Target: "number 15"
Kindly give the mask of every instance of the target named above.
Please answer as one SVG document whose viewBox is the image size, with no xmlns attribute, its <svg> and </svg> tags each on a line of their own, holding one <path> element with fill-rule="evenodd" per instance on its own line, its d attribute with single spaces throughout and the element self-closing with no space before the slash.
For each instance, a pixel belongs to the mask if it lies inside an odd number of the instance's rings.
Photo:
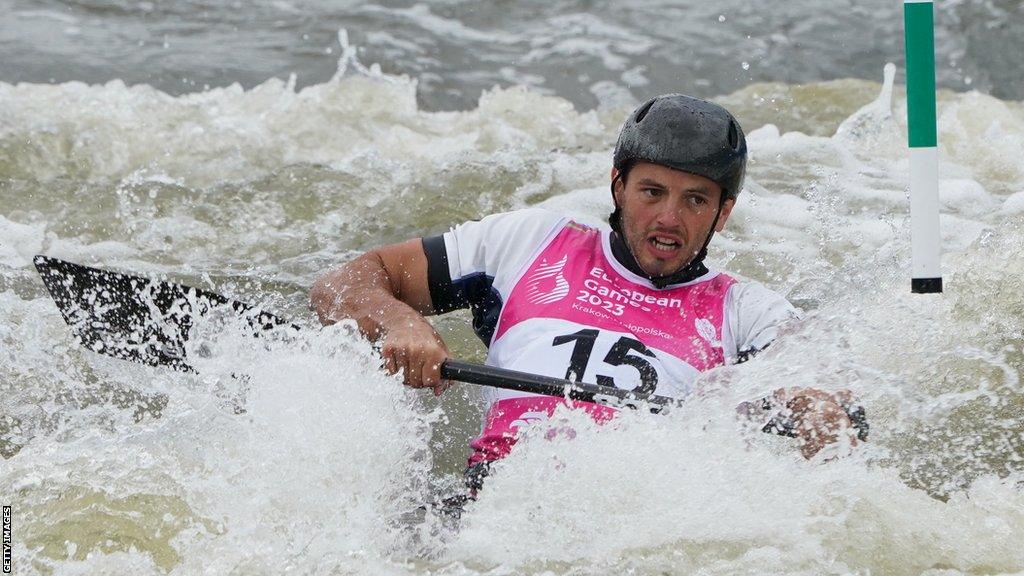
<svg viewBox="0 0 1024 576">
<path fill-rule="evenodd" d="M 658 385 L 658 373 L 654 366 L 642 356 L 656 358 L 655 354 L 638 340 L 623 336 L 618 339 L 602 361 L 610 366 L 630 365 L 637 369 L 640 375 L 641 384 L 631 391 L 638 394 L 652 394 Z M 578 382 L 582 379 L 599 333 L 598 329 L 584 329 L 575 333 L 554 337 L 552 346 L 558 346 L 575 341 L 565 379 Z M 597 374 L 596 379 L 598 384 L 606 386 L 615 386 L 614 378 Z M 629 355 L 630 350 L 644 356 Z"/>
</svg>

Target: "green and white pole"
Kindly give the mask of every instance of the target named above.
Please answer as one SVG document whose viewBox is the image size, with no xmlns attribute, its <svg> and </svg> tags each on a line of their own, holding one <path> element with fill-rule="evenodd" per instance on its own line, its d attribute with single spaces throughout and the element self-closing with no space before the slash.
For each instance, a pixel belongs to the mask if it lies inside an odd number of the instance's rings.
<svg viewBox="0 0 1024 576">
<path fill-rule="evenodd" d="M 904 0 L 905 39 L 910 187 L 912 270 L 912 293 L 942 293 L 942 280 L 940 267 L 941 239 L 939 226 L 938 163 L 937 144 L 933 0 Z"/>
</svg>

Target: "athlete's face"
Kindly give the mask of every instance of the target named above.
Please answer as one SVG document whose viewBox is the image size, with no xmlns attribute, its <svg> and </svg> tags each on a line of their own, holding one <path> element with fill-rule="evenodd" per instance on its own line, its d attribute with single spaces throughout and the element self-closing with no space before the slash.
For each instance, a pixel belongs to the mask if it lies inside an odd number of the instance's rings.
<svg viewBox="0 0 1024 576">
<path fill-rule="evenodd" d="M 645 162 L 639 162 L 629 172 L 625 182 L 619 181 L 614 192 L 616 203 L 621 209 L 621 222 L 625 240 L 641 268 L 651 276 L 669 275 L 683 268 L 697 255 L 711 230 L 722 192 L 721 187 L 708 178 Z M 727 199 L 723 205 L 715 229 L 721 232 L 733 208 L 734 199 Z M 618 171 L 613 168 L 612 179 L 616 177 Z"/>
</svg>

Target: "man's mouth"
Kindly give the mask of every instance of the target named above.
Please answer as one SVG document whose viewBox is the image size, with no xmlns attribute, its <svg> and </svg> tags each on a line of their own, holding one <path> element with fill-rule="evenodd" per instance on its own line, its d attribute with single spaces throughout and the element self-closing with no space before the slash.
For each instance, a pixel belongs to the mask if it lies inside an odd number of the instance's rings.
<svg viewBox="0 0 1024 576">
<path fill-rule="evenodd" d="M 683 244 L 677 239 L 673 237 L 660 235 L 653 235 L 648 238 L 648 241 L 655 251 L 667 254 L 670 254 L 679 249 Z"/>
</svg>

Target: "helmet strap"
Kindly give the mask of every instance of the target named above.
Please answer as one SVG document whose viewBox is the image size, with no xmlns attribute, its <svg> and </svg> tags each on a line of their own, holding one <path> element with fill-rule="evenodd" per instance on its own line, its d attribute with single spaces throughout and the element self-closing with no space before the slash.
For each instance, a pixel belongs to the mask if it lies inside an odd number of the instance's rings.
<svg viewBox="0 0 1024 576">
<path fill-rule="evenodd" d="M 624 235 L 621 229 L 621 209 L 616 205 L 615 211 L 610 219 L 613 230 L 610 236 L 612 253 L 617 260 L 630 271 L 650 281 L 655 288 L 662 289 L 670 285 L 685 283 L 696 279 L 707 273 L 708 269 L 703 263 L 707 253 L 707 248 L 714 234 L 724 203 L 727 198 L 724 190 L 717 210 L 711 228 L 701 248 L 693 259 L 681 269 L 671 274 L 662 276 L 652 276 L 642 269 L 631 250 L 624 239 Z"/>
<path fill-rule="evenodd" d="M 720 201 L 714 218 L 708 234 L 697 256 L 694 260 L 698 260 L 702 261 L 706 256 L 708 246 L 713 236 L 723 208 L 724 207 L 724 203 L 728 198 L 724 189 L 721 192 Z"/>
</svg>

